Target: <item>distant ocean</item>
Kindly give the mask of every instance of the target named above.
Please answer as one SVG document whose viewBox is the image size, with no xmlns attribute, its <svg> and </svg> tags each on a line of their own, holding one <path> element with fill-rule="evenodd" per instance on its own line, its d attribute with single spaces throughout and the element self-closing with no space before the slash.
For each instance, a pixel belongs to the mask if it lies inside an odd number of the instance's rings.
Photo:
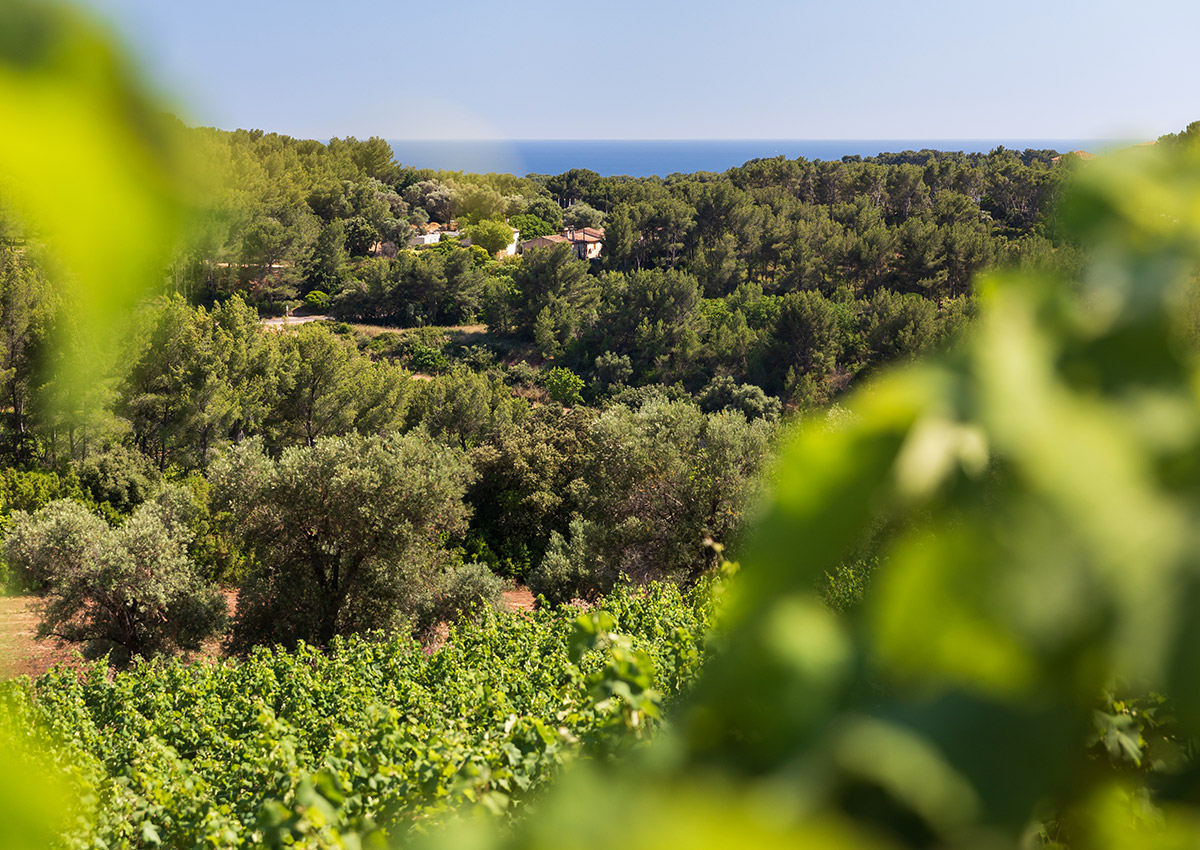
<svg viewBox="0 0 1200 850">
<path fill-rule="evenodd" d="M 590 169 L 604 176 L 625 175 L 640 177 L 702 171 L 722 172 L 752 159 L 784 156 L 790 159 L 839 160 L 846 155 L 867 157 L 886 152 L 927 149 L 986 153 L 1001 145 L 1011 150 L 1053 149 L 1061 153 L 1081 149 L 1095 153 L 1127 143 L 1118 140 L 1040 139 L 984 139 L 980 140 L 910 139 L 902 140 L 602 140 L 431 141 L 397 140 L 389 141 L 399 163 L 413 167 L 478 173 L 559 174 L 573 168 Z"/>
</svg>

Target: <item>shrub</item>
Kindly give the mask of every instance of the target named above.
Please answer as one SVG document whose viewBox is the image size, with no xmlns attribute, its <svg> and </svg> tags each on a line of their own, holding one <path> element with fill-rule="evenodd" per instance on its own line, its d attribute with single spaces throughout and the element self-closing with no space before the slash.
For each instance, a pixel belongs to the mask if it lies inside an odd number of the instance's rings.
<svg viewBox="0 0 1200 850">
<path fill-rule="evenodd" d="M 449 361 L 442 351 L 423 346 L 417 345 L 410 347 L 407 364 L 411 370 L 419 373 L 436 374 L 446 371 L 449 367 Z"/>
<path fill-rule="evenodd" d="M 543 382 L 551 399 L 565 406 L 570 406 L 582 403 L 582 397 L 580 393 L 586 383 L 581 378 L 569 369 L 562 367 L 555 367 L 547 372 L 543 378 Z"/>
<path fill-rule="evenodd" d="M 576 518 L 570 524 L 568 536 L 564 538 L 558 531 L 552 532 L 546 552 L 541 562 L 528 575 L 528 585 L 534 596 L 543 596 L 550 604 L 560 604 L 578 598 L 588 598 L 598 590 L 612 587 L 616 577 L 605 569 L 605 562 L 600 553 L 604 548 L 597 539 L 601 529 L 594 523 Z"/>
<path fill-rule="evenodd" d="M 507 380 L 511 386 L 529 389 L 534 387 L 538 381 L 539 370 L 524 360 L 507 366 Z"/>
<path fill-rule="evenodd" d="M 127 514 L 148 499 L 161 480 L 161 474 L 151 459 L 142 453 L 122 446 L 115 446 L 102 453 L 92 455 L 78 465 L 78 474 L 80 482 L 89 492 L 97 504 L 108 503 L 118 514 Z"/>
<path fill-rule="evenodd" d="M 4 547 L 7 561 L 38 589 L 42 598 L 39 637 L 56 637 L 65 642 L 82 643 L 87 658 L 109 654 L 111 663 L 124 667 L 133 657 L 199 649 L 203 640 L 219 631 L 225 625 L 225 603 L 215 585 L 205 582 L 186 552 L 192 536 L 188 526 L 191 497 L 184 489 L 168 485 L 156 497 L 137 508 L 123 526 L 111 529 L 103 519 L 73 500 L 57 500 L 34 514 L 16 512 Z"/>
<path fill-rule="evenodd" d="M 607 351 L 594 359 L 594 372 L 596 385 L 601 389 L 611 392 L 624 386 L 625 382 L 629 380 L 634 371 L 630 357 L 626 355 L 619 355 L 611 351 Z"/>
<path fill-rule="evenodd" d="M 318 290 L 312 290 L 305 295 L 304 299 L 307 305 L 311 308 L 318 311 L 324 311 L 329 307 L 330 301 L 330 295 L 324 291 Z"/>
<path fill-rule="evenodd" d="M 780 400 L 776 397 L 767 395 L 761 388 L 753 384 L 739 384 L 728 375 L 715 377 L 699 394 L 698 401 L 701 409 L 707 413 L 723 410 L 739 410 L 749 421 L 760 417 L 772 422 L 779 417 L 781 410 Z"/>
<path fill-rule="evenodd" d="M 414 605 L 414 620 L 417 627 L 424 630 L 439 622 L 454 621 L 461 615 L 486 607 L 499 609 L 506 582 L 484 565 L 473 562 L 446 568 L 436 583 L 431 583 L 422 593 Z"/>
</svg>

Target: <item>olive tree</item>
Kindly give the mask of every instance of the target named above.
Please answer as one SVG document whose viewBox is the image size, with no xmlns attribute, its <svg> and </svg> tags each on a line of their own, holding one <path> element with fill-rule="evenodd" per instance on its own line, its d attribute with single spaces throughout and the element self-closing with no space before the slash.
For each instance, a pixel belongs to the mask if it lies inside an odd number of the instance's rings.
<svg viewBox="0 0 1200 850">
<path fill-rule="evenodd" d="M 170 485 L 136 509 L 123 525 L 113 528 L 78 502 L 66 499 L 53 502 L 35 513 L 14 512 L 4 547 L 6 559 L 41 595 L 38 637 L 83 644 L 84 656 L 95 658 L 108 654 L 113 665 L 124 666 L 134 657 L 200 649 L 202 641 L 220 631 L 226 623 L 225 602 L 216 586 L 204 578 L 201 569 L 188 557 L 192 521 L 197 508 L 186 488 Z"/>
<path fill-rule="evenodd" d="M 529 588 L 553 602 L 607 593 L 623 575 L 641 582 L 657 579 L 694 580 L 717 560 L 712 543 L 736 544 L 762 490 L 761 469 L 769 459 L 774 426 L 762 417 L 748 423 L 740 411 L 722 411 L 706 414 L 690 402 L 653 399 L 634 410 L 617 403 L 589 422 L 583 435 L 585 456 L 580 477 L 588 482 L 585 492 L 578 494 L 579 510 L 564 534 L 557 530 L 550 536 L 542 561 L 528 573 Z"/>
<path fill-rule="evenodd" d="M 375 629 L 397 629 L 412 615 L 416 601 L 445 578 L 449 556 L 442 543 L 465 530 L 468 512 L 462 497 L 474 474 L 461 451 L 440 446 L 422 432 L 382 437 L 349 436 L 320 438 L 311 446 L 286 448 L 276 460 L 266 455 L 258 439 L 229 448 L 211 467 L 214 504 L 231 513 L 253 560 L 240 594 L 233 646 L 240 650 L 259 642 L 293 643 L 299 640 L 324 645 L 336 635 Z"/>
</svg>

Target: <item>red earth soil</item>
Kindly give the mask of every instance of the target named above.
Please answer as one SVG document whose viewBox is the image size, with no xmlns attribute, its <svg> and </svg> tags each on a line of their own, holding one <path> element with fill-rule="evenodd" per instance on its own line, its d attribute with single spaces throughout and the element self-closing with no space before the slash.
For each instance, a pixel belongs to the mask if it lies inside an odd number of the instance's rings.
<svg viewBox="0 0 1200 850">
<path fill-rule="evenodd" d="M 38 621 L 35 596 L 16 596 L 12 597 L 0 597 L 0 679 L 26 675 L 36 677 L 56 664 L 75 666 L 80 664 L 74 647 L 62 645 L 54 639 L 35 640 Z M 534 606 L 534 598 L 526 587 L 504 592 L 503 596 L 505 607 L 512 611 L 531 611 Z M 198 657 L 208 660 L 217 660 L 221 654 L 219 641 L 213 640 L 206 643 Z M 230 617 L 236 612 L 237 596 L 235 591 L 224 591 Z"/>
</svg>

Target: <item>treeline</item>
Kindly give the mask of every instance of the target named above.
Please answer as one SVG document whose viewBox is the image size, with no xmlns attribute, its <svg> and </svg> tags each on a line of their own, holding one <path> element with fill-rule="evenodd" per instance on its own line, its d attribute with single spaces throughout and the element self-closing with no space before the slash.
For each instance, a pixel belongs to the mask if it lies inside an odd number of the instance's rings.
<svg viewBox="0 0 1200 850">
<path fill-rule="evenodd" d="M 524 177 L 424 171 L 401 166 L 381 138 L 333 140 L 327 145 L 259 132 L 198 130 L 194 134 L 223 186 L 200 234 L 179 257 L 173 285 L 195 303 L 215 304 L 237 294 L 266 314 L 306 304 L 350 321 L 406 327 L 486 322 L 492 335 L 535 344 L 537 355 L 572 369 L 589 384 L 608 385 L 615 370 L 628 385 L 681 382 L 693 394 L 725 375 L 801 406 L 826 401 L 874 363 L 918 353 L 951 335 L 971 311 L 969 282 L 980 269 L 1004 264 L 1053 266 L 1070 276 L 1080 262 L 1078 251 L 1058 238 L 1051 210 L 1071 169 L 1050 150 L 972 154 L 920 151 L 828 162 L 783 159 L 755 160 L 725 172 L 650 178 L 603 177 L 587 170 Z M 601 226 L 606 232 L 601 259 L 575 263 L 566 247 L 554 255 L 495 260 L 484 249 L 446 241 L 415 252 L 405 247 L 412 231 L 428 221 L 469 225 L 506 222 L 527 238 L 571 226 Z"/>
<path fill-rule="evenodd" d="M 463 225 L 508 217 L 529 236 L 556 231 L 564 221 L 560 208 L 531 180 L 504 175 L 439 174 L 400 167 L 384 139 L 334 139 L 325 144 L 255 131 L 226 132 L 206 128 L 192 130 L 193 146 L 206 167 L 215 191 L 193 236 L 177 256 L 171 285 L 196 303 L 212 304 L 237 293 L 262 312 L 280 312 L 314 292 L 327 296 L 339 292 L 352 277 L 354 261 L 375 253 L 395 257 L 417 227 L 431 221 L 445 224 L 456 219 Z M 429 317 L 414 315 L 410 323 L 428 323 Z M 472 311 L 470 304 L 449 309 Z"/>
</svg>

